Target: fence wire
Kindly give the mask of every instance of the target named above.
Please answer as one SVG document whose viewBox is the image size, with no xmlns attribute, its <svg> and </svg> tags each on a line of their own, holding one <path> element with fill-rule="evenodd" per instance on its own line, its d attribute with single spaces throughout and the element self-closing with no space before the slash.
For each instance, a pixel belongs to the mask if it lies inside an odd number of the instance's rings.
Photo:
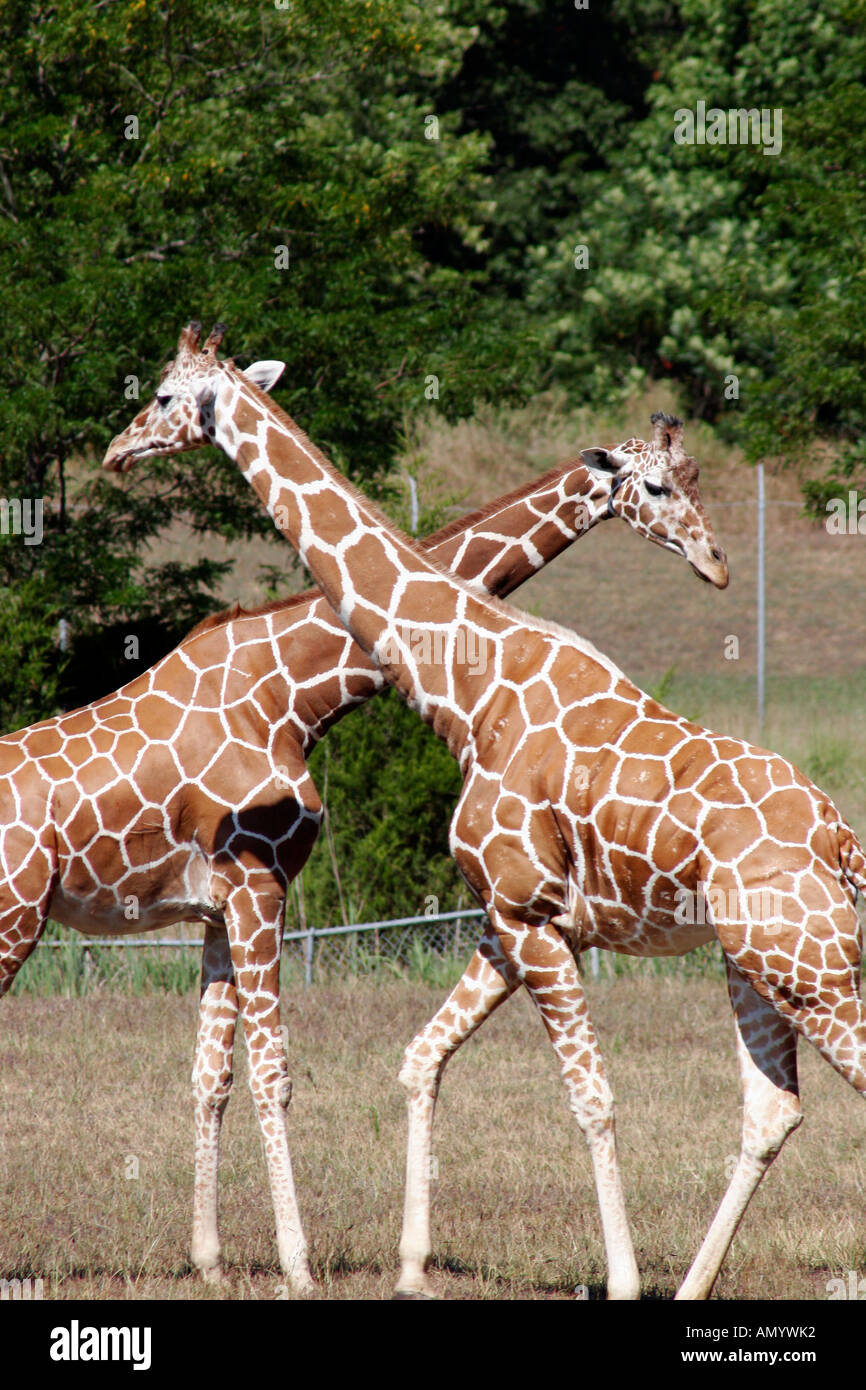
<svg viewBox="0 0 866 1390">
<path fill-rule="evenodd" d="M 474 949 L 481 934 L 480 920 L 486 916 L 481 909 L 466 909 L 453 912 L 385 920 L 367 923 L 290 932 L 284 938 L 283 954 L 292 975 L 302 976 L 307 984 L 322 976 L 341 977 L 389 968 L 397 971 L 407 968 L 422 974 L 436 973 L 437 968 L 465 963 Z"/>
<path fill-rule="evenodd" d="M 280 983 L 287 986 L 335 983 L 359 976 L 380 975 L 415 979 L 450 988 L 464 971 L 482 935 L 483 910 L 465 907 L 454 911 L 345 925 L 289 930 L 284 935 Z M 30 992 L 84 992 L 100 981 L 115 988 L 187 990 L 197 983 L 202 937 L 189 935 L 155 935 L 143 937 L 83 938 L 74 930 L 54 927 L 34 955 L 29 985 L 20 981 Z M 682 957 L 634 957 L 591 948 L 580 959 L 581 971 L 593 979 L 610 979 L 634 975 L 723 976 L 723 961 L 717 942 L 711 942 Z M 41 958 L 45 968 L 38 975 L 33 972 Z"/>
<path fill-rule="evenodd" d="M 288 976 L 312 984 L 316 979 L 339 978 L 384 969 L 399 972 L 405 969 L 423 974 L 437 974 L 439 968 L 466 964 L 482 934 L 480 921 L 485 915 L 481 909 L 468 908 L 448 912 L 344 925 L 287 931 L 283 939 L 283 967 Z M 107 948 L 124 952 L 145 949 L 169 951 L 173 954 L 202 949 L 202 937 L 170 936 L 83 938 L 73 931 L 41 941 L 40 949 L 83 952 L 86 958 L 96 958 Z"/>
</svg>

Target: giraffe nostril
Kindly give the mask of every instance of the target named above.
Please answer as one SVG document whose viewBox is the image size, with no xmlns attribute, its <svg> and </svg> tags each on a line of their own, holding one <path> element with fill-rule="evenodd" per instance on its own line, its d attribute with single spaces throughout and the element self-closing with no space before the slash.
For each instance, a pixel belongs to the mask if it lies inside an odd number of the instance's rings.
<svg viewBox="0 0 866 1390">
<path fill-rule="evenodd" d="M 711 554 L 712 558 L 720 563 L 724 557 L 721 551 L 717 549 L 712 549 Z"/>
</svg>

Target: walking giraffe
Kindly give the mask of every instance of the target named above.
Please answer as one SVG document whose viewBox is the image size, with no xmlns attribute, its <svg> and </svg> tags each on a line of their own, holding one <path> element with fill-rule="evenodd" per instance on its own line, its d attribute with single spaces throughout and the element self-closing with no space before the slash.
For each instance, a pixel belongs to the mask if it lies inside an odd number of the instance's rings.
<svg viewBox="0 0 866 1390">
<path fill-rule="evenodd" d="M 283 1120 L 290 1088 L 278 1017 L 279 960 L 287 885 L 302 869 L 318 831 L 322 808 L 304 759 L 320 736 L 349 709 L 385 686 L 384 677 L 356 646 L 322 597 L 311 592 L 247 613 L 237 607 L 202 623 L 173 652 L 121 690 L 82 709 L 0 739 L 0 790 L 11 813 L 0 831 L 0 995 L 36 944 L 48 916 L 92 934 L 142 930 L 198 918 L 206 923 L 198 1039 L 194 1075 L 196 1138 L 193 1259 L 207 1279 L 219 1277 L 217 1182 L 220 1124 L 231 1086 L 233 1045 L 240 992 L 251 1059 L 251 1081 L 264 1138 L 283 1268 L 299 1292 L 311 1284 Z M 423 543 L 444 563 L 488 592 L 508 593 L 599 521 L 621 514 L 638 533 L 685 556 L 697 573 L 723 588 L 728 572 L 699 501 L 695 468 L 659 446 L 632 440 L 615 450 L 587 449 L 584 460 L 558 467 L 452 524 Z M 467 982 L 489 968 L 478 956 L 467 970 Z M 272 366 L 250 372 L 270 384 Z"/>
<path fill-rule="evenodd" d="M 544 1021 L 592 1159 L 607 1257 L 609 1298 L 634 1298 L 640 1287 L 616 1158 L 612 1100 L 575 959 L 591 945 L 638 955 L 680 954 L 716 935 L 725 954 L 744 1098 L 741 1150 L 730 1185 L 678 1296 L 707 1297 L 750 1197 L 790 1131 L 800 1122 L 794 1034 L 802 1033 L 859 1092 L 866 1092 L 866 1011 L 859 995 L 860 933 L 853 902 L 866 884 L 866 862 L 853 832 L 827 797 L 782 757 L 683 720 L 637 689 L 609 660 L 576 635 L 473 591 L 439 568 L 349 485 L 268 397 L 214 352 L 222 333 L 214 333 L 199 355 L 182 352 L 160 381 L 157 398 L 109 448 L 105 466 L 122 469 L 150 452 L 171 452 L 206 440 L 220 445 L 237 463 L 352 635 L 458 758 L 465 782 L 450 830 L 454 858 L 490 918 L 481 950 L 502 982 L 498 993 L 458 988 L 439 1015 L 444 1031 L 426 1030 L 409 1046 L 401 1077 L 409 1092 L 410 1125 L 400 1293 L 424 1295 L 429 1254 L 429 1152 L 434 1100 L 444 1060 L 518 982 L 526 985 Z M 412 635 L 444 636 L 445 660 L 437 663 Z M 454 659 L 457 649 L 488 651 L 484 672 Z M 694 907 L 702 890 L 713 907 L 703 924 Z M 680 425 L 668 428 L 671 444 L 681 443 Z"/>
</svg>

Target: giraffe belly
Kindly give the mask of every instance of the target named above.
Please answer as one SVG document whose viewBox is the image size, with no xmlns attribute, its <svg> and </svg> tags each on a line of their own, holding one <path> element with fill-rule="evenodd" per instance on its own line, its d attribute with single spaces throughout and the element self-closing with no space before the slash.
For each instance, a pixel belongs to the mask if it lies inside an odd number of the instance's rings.
<svg viewBox="0 0 866 1390">
<path fill-rule="evenodd" d="M 214 901 L 211 891 L 211 865 L 200 850 L 184 848 L 169 855 L 164 862 L 147 870 L 139 867 L 117 875 L 117 860 L 109 858 L 103 866 L 111 883 L 97 880 L 98 868 L 81 855 L 70 856 L 63 865 L 60 881 L 52 897 L 48 915 L 54 921 L 91 935 L 133 934 L 165 927 L 183 921 L 223 921 L 222 907 Z"/>
<path fill-rule="evenodd" d="M 675 908 L 669 905 L 680 902 L 672 880 L 657 884 L 654 891 L 655 902 L 631 906 L 627 900 L 608 898 L 595 884 L 589 890 L 572 875 L 567 882 L 565 911 L 551 919 L 576 953 L 594 947 L 642 957 L 683 955 L 716 937 L 715 929 L 690 898 Z M 607 892 L 617 887 L 608 883 Z"/>
<path fill-rule="evenodd" d="M 150 904 L 137 904 L 125 901 L 112 901 L 102 893 L 97 900 L 66 895 L 60 887 L 52 897 L 49 910 L 49 918 L 58 924 L 76 929 L 87 935 L 133 935 L 186 921 L 208 921 L 223 922 L 223 911 L 211 904 L 175 898 L 162 898 Z"/>
<path fill-rule="evenodd" d="M 613 921 L 614 913 L 608 915 L 596 908 L 597 922 L 580 932 L 580 948 L 596 947 L 642 957 L 683 955 L 716 938 L 716 932 L 710 923 L 679 923 L 673 920 L 662 922 L 637 919 Z"/>
</svg>

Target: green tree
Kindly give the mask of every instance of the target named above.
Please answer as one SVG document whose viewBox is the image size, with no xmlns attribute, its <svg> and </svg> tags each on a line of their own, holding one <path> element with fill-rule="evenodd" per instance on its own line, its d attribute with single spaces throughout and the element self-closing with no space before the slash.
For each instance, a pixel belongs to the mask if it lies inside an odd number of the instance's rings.
<svg viewBox="0 0 866 1390">
<path fill-rule="evenodd" d="M 429 87 L 456 65 L 471 34 L 445 16 L 403 0 L 297 0 L 287 9 L 227 6 L 204 10 L 190 0 L 122 0 L 100 7 L 83 0 L 47 9 L 33 0 L 0 3 L 3 86 L 0 105 L 0 490 L 6 496 L 45 499 L 45 537 L 41 546 L 4 545 L 0 551 L 0 588 L 17 591 L 22 623 L 6 626 L 10 645 L 0 677 L 0 708 L 11 723 L 97 692 L 75 674 L 100 672 L 103 691 L 135 672 L 119 639 L 131 630 L 150 636 L 139 648 L 148 662 L 212 605 L 211 589 L 222 568 L 212 561 L 148 565 L 147 544 L 180 519 L 197 530 L 230 537 L 273 532 L 235 468 L 213 455 L 189 487 L 190 460 L 157 460 L 129 486 L 102 477 L 95 458 L 135 410 L 134 390 L 146 397 L 182 323 L 193 317 L 230 323 L 230 341 L 252 356 L 280 356 L 288 362 L 284 401 L 322 446 L 371 486 L 386 476 L 402 411 L 423 399 L 425 378 L 438 377 L 441 409 L 468 410 L 477 388 L 515 371 L 514 354 L 499 352 L 472 278 L 433 258 L 424 242 L 435 229 L 469 245 L 478 237 L 482 137 L 458 134 L 443 112 L 436 141 L 425 138 Z M 69 624 L 72 657 L 62 672 L 50 640 L 59 613 Z M 17 671 L 29 668 L 29 700 L 17 704 Z"/>
<path fill-rule="evenodd" d="M 448 850 L 448 827 L 461 784 L 458 766 L 444 746 L 393 691 L 388 691 L 356 710 L 329 732 L 310 758 L 310 769 L 327 809 L 327 822 L 304 872 L 304 905 L 308 924 L 325 925 L 341 922 L 343 915 L 351 922 L 422 914 L 427 896 L 434 895 L 445 911 L 455 905 L 460 888 L 469 896 Z"/>
<path fill-rule="evenodd" d="M 614 8 L 635 35 L 626 50 L 652 70 L 642 98 L 646 108 L 604 145 L 604 168 L 586 168 L 573 209 L 549 239 L 532 250 L 527 296 L 532 313 L 544 316 L 552 373 L 600 398 L 647 377 L 675 377 L 694 413 L 714 418 L 730 414 L 732 431 L 761 381 L 774 375 L 790 345 L 777 340 L 777 329 L 785 322 L 797 338 L 808 333 L 808 315 L 797 317 L 806 301 L 817 307 L 815 291 L 835 275 L 848 278 L 850 247 L 827 235 L 817 275 L 812 262 L 814 216 L 801 223 L 782 212 L 812 153 L 802 201 L 826 188 L 821 141 L 831 150 L 846 147 L 843 160 L 857 159 L 842 122 L 833 136 L 830 94 L 862 81 L 864 32 L 862 1 L 836 0 L 818 9 L 808 0 L 733 0 L 689 0 L 676 10 L 650 9 L 650 24 L 641 27 L 639 6 L 623 0 Z M 783 110 L 783 142 L 777 157 L 752 144 L 676 144 L 674 138 L 677 110 L 695 110 L 700 100 L 709 108 Z M 587 244 L 589 269 L 574 267 L 574 244 Z M 739 377 L 739 404 L 725 395 L 726 378 Z M 823 107 L 828 116 L 822 124 L 813 114 Z M 824 235 L 831 224 L 819 216 Z"/>
<path fill-rule="evenodd" d="M 866 95 L 861 84 L 844 77 L 829 85 L 826 91 L 792 114 L 787 133 L 787 160 L 782 176 L 768 191 L 762 203 L 762 214 L 775 229 L 779 245 L 794 245 L 792 273 L 796 278 L 796 295 L 776 312 L 768 329 L 755 304 L 747 308 L 744 327 L 761 346 L 767 369 L 750 394 L 743 420 L 744 436 L 752 456 L 776 455 L 805 465 L 805 497 L 816 512 L 823 513 L 827 499 L 851 487 L 866 491 L 866 275 L 863 268 L 866 245 Z M 866 57 L 866 34 L 858 34 L 861 65 Z"/>
</svg>

